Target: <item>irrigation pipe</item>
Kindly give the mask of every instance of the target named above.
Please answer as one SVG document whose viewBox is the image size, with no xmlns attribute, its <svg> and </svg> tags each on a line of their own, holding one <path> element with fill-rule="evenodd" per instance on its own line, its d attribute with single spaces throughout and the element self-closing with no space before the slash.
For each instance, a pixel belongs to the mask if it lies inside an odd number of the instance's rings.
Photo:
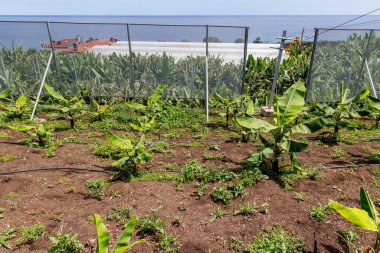
<svg viewBox="0 0 380 253">
<path fill-rule="evenodd" d="M 37 168 L 20 170 L 10 171 L 4 171 L 0 172 L 0 176 L 3 175 L 9 175 L 21 173 L 35 172 L 40 171 L 60 170 L 75 171 L 83 171 L 92 172 L 105 173 L 109 174 L 114 172 L 115 171 L 99 170 L 101 169 L 88 168 L 68 167 L 49 167 L 45 168 Z M 164 170 L 160 171 L 153 171 L 155 172 L 159 172 L 163 173 L 168 172 L 177 173 L 181 173 L 181 171 L 177 170 Z"/>
<path fill-rule="evenodd" d="M 324 166 L 312 168 L 310 169 L 318 169 L 316 170 L 323 169 L 333 169 L 348 168 L 365 167 L 379 166 L 380 168 L 380 164 L 356 164 L 352 165 L 343 165 L 327 166 L 329 167 Z"/>
</svg>

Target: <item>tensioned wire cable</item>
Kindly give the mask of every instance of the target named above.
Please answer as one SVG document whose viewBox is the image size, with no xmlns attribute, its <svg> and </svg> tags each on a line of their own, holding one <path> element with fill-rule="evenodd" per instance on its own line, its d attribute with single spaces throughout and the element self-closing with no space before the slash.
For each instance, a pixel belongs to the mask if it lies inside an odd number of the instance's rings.
<svg viewBox="0 0 380 253">
<path fill-rule="evenodd" d="M 318 34 L 320 35 L 329 31 L 343 26 L 354 21 L 369 15 L 376 12 L 380 10 L 380 7 L 376 9 L 359 16 L 342 23 L 338 25 L 328 29 Z M 305 39 L 305 41 L 311 39 L 313 39 L 315 36 L 316 35 L 309 37 Z"/>
</svg>

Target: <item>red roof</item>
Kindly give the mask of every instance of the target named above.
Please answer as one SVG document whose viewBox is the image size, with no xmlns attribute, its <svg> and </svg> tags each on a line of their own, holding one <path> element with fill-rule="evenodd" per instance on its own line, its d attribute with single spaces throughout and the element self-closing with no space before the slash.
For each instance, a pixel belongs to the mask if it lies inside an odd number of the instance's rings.
<svg viewBox="0 0 380 253">
<path fill-rule="evenodd" d="M 79 52 L 81 53 L 86 52 L 91 48 L 95 46 L 102 45 L 110 45 L 115 43 L 118 41 L 115 39 L 101 39 L 89 40 L 85 42 L 80 42 L 79 43 L 77 39 L 62 39 L 62 40 L 53 42 L 53 47 L 59 49 L 64 49 L 60 51 L 69 53 L 74 52 Z M 73 43 L 77 43 L 77 47 L 75 48 L 74 49 Z M 49 48 L 52 46 L 50 44 L 46 46 Z"/>
</svg>

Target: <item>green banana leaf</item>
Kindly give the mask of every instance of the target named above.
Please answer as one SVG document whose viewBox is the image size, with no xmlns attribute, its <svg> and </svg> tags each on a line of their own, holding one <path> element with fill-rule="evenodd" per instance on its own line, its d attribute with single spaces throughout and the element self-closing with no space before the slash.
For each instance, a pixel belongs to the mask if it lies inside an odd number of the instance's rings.
<svg viewBox="0 0 380 253">
<path fill-rule="evenodd" d="M 288 89 L 286 91 L 282 96 L 277 99 L 276 107 L 274 111 L 274 118 L 278 120 L 277 125 L 283 125 L 288 124 L 295 120 L 301 112 L 304 106 L 304 97 L 306 93 L 306 89 L 303 81 L 299 81 L 294 84 Z"/>
<path fill-rule="evenodd" d="M 341 215 L 348 221 L 354 225 L 360 228 L 370 231 L 378 232 L 379 230 L 378 226 L 377 225 L 373 219 L 369 216 L 367 212 L 361 209 L 355 208 L 349 208 L 337 202 L 330 200 L 329 202 L 332 207 Z"/>
<path fill-rule="evenodd" d="M 235 122 L 240 126 L 244 128 L 250 129 L 263 131 L 264 132 L 268 132 L 276 128 L 276 127 L 269 123 L 263 120 L 258 119 L 249 117 L 241 116 L 235 116 L 234 119 Z"/>
<path fill-rule="evenodd" d="M 7 88 L 1 92 L 0 93 L 0 99 L 3 99 L 8 98 L 8 97 L 12 91 L 13 89 L 14 88 L 10 87 L 8 88 Z"/>
<path fill-rule="evenodd" d="M 109 233 L 103 221 L 101 216 L 97 214 L 94 214 L 95 221 L 96 225 L 97 235 L 97 244 L 96 253 L 108 253 L 109 237 Z"/>
</svg>

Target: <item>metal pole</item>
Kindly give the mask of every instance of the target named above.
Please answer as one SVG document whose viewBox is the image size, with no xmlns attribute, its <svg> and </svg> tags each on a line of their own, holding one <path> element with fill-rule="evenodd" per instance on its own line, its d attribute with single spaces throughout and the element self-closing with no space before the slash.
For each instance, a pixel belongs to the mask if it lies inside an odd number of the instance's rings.
<svg viewBox="0 0 380 253">
<path fill-rule="evenodd" d="M 3 59 L 2 55 L 1 57 L 0 55 L 0 60 L 2 68 L 6 82 L 7 86 L 10 87 L 9 78 L 9 76 L 6 70 L 5 65 Z"/>
<path fill-rule="evenodd" d="M 129 52 L 130 68 L 131 82 L 133 93 L 133 97 L 135 103 L 136 101 L 136 89 L 134 79 L 133 62 L 133 58 L 132 60 L 133 55 L 131 43 L 130 28 L 128 23 L 127 26 L 127 32 L 128 42 Z"/>
<path fill-rule="evenodd" d="M 367 70 L 370 81 L 372 88 L 373 94 L 375 98 L 378 98 L 377 95 L 375 87 L 373 81 L 369 66 L 367 61 L 366 59 L 365 63 Z"/>
<path fill-rule="evenodd" d="M 248 33 L 249 29 L 247 26 L 245 29 L 244 50 L 243 63 L 243 72 L 242 79 L 241 90 L 241 94 L 245 93 L 244 92 L 244 87 L 246 75 L 246 64 L 247 60 L 248 40 Z"/>
<path fill-rule="evenodd" d="M 194 83 L 195 67 L 193 63 L 191 65 L 191 77 L 190 96 L 191 99 L 194 98 L 193 93 L 194 87 Z"/>
<path fill-rule="evenodd" d="M 357 78 L 357 84 L 360 82 L 364 67 L 367 57 L 368 59 L 369 53 L 369 49 L 372 36 L 374 31 L 372 30 L 371 29 L 369 36 L 366 46 L 365 51 L 363 55 L 363 59 L 362 62 Z M 358 87 L 357 85 L 356 91 L 356 93 L 359 92 Z"/>
<path fill-rule="evenodd" d="M 305 101 L 307 100 L 310 88 L 311 77 L 312 73 L 312 69 L 314 61 L 317 45 L 319 33 L 319 29 L 315 29 L 315 32 L 313 46 L 310 62 L 309 67 L 306 84 L 306 88 Z"/>
<path fill-rule="evenodd" d="M 205 101 L 206 119 L 207 123 L 209 120 L 209 91 L 208 74 L 208 65 L 209 45 L 209 34 L 208 36 L 209 31 L 209 27 L 210 26 L 206 25 L 206 56 L 205 60 L 206 68 L 206 77 L 205 94 Z"/>
<path fill-rule="evenodd" d="M 277 59 L 276 67 L 275 68 L 274 79 L 273 79 L 271 91 L 270 98 L 268 106 L 268 109 L 271 109 L 273 105 L 274 94 L 276 89 L 276 86 L 278 78 L 280 67 L 281 63 L 282 55 L 284 49 L 286 38 L 286 31 L 283 31 L 282 34 L 281 38 L 280 36 L 281 41 L 280 45 L 279 52 Z"/>
<path fill-rule="evenodd" d="M 43 90 L 45 80 L 50 67 L 51 61 L 53 57 L 53 51 L 52 51 L 49 58 L 46 69 L 45 70 L 43 78 L 42 77 L 40 88 L 35 102 L 33 110 L 31 115 L 30 120 L 33 120 L 34 115 L 40 98 L 41 92 L 42 94 L 42 88 Z"/>
<path fill-rule="evenodd" d="M 55 69 L 54 73 L 55 72 L 58 76 L 58 79 L 60 83 L 61 84 L 63 84 L 61 83 L 60 74 L 59 76 L 59 71 L 56 58 L 55 49 L 53 43 L 53 39 L 51 33 L 50 24 L 47 20 L 46 24 L 49 38 L 49 39 L 51 47 L 51 50 L 53 54 L 53 58 Z M 61 85 L 61 87 L 60 89 L 62 93 L 62 85 Z"/>
</svg>

